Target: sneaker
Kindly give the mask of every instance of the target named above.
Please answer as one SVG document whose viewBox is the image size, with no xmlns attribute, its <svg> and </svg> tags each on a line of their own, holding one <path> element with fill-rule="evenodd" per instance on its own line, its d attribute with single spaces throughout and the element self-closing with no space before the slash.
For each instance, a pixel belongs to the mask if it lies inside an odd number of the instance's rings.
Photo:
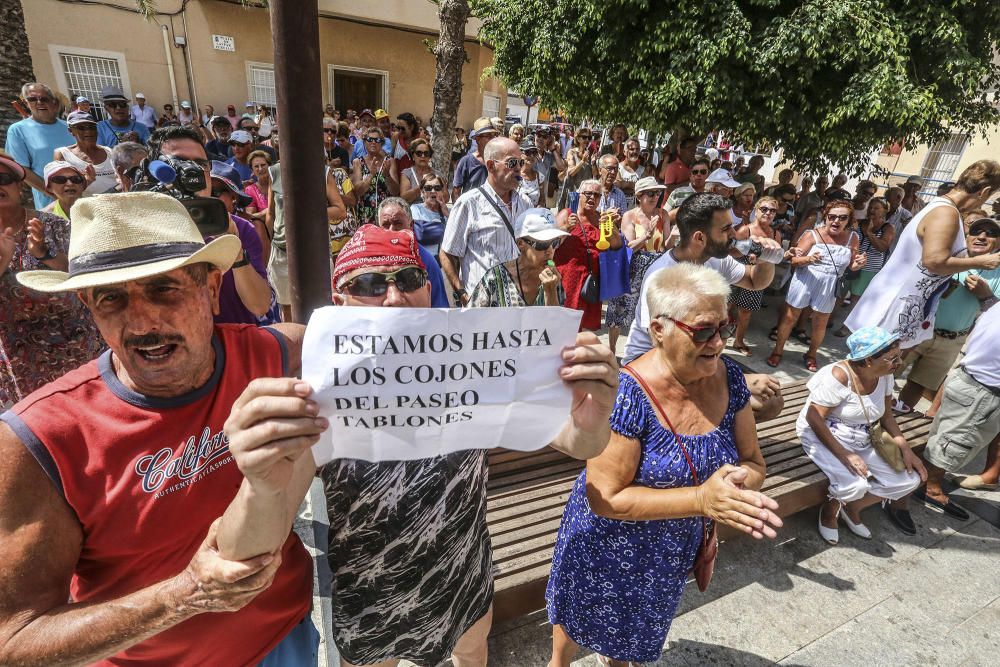
<svg viewBox="0 0 1000 667">
<path fill-rule="evenodd" d="M 909 511 L 901 509 L 899 510 L 895 509 L 887 502 L 883 504 L 883 508 L 891 522 L 901 532 L 910 536 L 914 536 L 918 533 Z"/>
<path fill-rule="evenodd" d="M 963 521 L 969 520 L 970 516 L 968 512 L 954 501 L 949 499 L 949 502 L 943 503 L 927 495 L 925 489 L 921 488 L 914 492 L 914 497 L 923 501 L 926 505 L 932 509 L 938 510 L 948 515 Z"/>
</svg>

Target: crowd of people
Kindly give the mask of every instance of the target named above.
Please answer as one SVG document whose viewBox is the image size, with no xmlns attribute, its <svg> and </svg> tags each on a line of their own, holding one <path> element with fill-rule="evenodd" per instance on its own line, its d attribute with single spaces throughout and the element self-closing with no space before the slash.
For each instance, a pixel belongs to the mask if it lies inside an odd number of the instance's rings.
<svg viewBox="0 0 1000 667">
<path fill-rule="evenodd" d="M 429 132 L 415 115 L 327 108 L 316 138 L 325 153 L 326 215 L 334 305 L 426 308 L 563 306 L 581 311 L 581 329 L 558 374 L 574 394 L 564 428 L 549 446 L 588 463 L 570 494 L 560 526 L 546 596 L 553 632 L 552 667 L 567 666 L 582 646 L 616 667 L 658 659 L 690 572 L 707 587 L 721 525 L 762 540 L 781 530 L 778 505 L 759 490 L 767 473 L 755 425 L 782 410 L 780 387 L 772 376 L 745 373 L 725 352 L 728 346 L 749 357 L 748 326 L 772 286 L 783 296 L 767 364 L 778 366 L 789 337 L 806 342 L 809 398 L 795 423 L 804 451 L 831 480 L 817 523 L 822 539 L 837 545 L 840 520 L 859 538 L 872 538 L 859 512 L 879 502 L 899 531 L 917 534 L 907 501 L 914 494 L 958 520 L 969 517 L 941 485 L 987 449 L 986 468 L 961 480 L 965 488 L 995 488 L 1000 482 L 1000 364 L 990 345 L 1000 332 L 1000 224 L 982 208 L 1000 191 L 1000 163 L 976 161 L 932 200 L 921 201 L 918 176 L 882 192 L 867 179 L 848 192 L 846 175 L 799 177 L 785 169 L 769 184 L 759 154 L 747 160 L 692 137 L 680 137 L 658 156 L 617 124 L 601 138 L 589 127 L 514 124 L 484 117 L 455 132 L 448 174 L 434 171 Z M 313 568 L 291 524 L 314 476 L 322 477 L 329 515 L 334 637 L 343 665 L 436 664 L 450 656 L 455 667 L 483 667 L 492 615 L 492 555 L 486 521 L 486 452 L 478 448 L 416 462 L 336 460 L 317 469 L 309 448 L 328 427 L 300 374 L 303 327 L 292 322 L 287 243 L 278 120 L 267 106 L 247 103 L 244 115 L 164 105 L 162 113 L 110 86 L 101 91 L 102 121 L 82 96 L 67 109 L 47 85 L 28 82 L 21 91 L 29 115 L 10 127 L 0 162 L 0 429 L 0 663 L 206 664 L 315 665 L 319 631 L 310 622 Z M 933 400 L 934 423 L 923 455 L 914 454 L 893 415 L 910 413 L 921 399 Z M 848 357 L 820 368 L 816 358 L 837 307 L 847 314 L 834 334 L 847 336 Z M 621 372 L 614 352 L 620 335 L 627 336 Z M 594 333 L 607 327 L 610 346 Z"/>
</svg>

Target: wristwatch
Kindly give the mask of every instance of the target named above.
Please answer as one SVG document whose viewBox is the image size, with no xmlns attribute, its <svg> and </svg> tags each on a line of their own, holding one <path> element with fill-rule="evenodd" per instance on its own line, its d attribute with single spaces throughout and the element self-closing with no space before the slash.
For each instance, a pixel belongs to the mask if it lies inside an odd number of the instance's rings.
<svg viewBox="0 0 1000 667">
<path fill-rule="evenodd" d="M 50 247 L 46 244 L 46 251 L 44 255 L 37 259 L 42 262 L 46 261 L 51 260 L 56 258 L 56 254 L 53 253 Z"/>
<path fill-rule="evenodd" d="M 467 295 L 466 290 L 461 288 L 453 291 L 453 298 L 456 303 L 461 303 L 462 297 Z"/>
<path fill-rule="evenodd" d="M 247 252 L 246 252 L 245 247 L 242 251 L 242 257 L 237 261 L 233 263 L 231 268 L 240 268 L 244 266 L 247 266 L 250 262 Z"/>
</svg>

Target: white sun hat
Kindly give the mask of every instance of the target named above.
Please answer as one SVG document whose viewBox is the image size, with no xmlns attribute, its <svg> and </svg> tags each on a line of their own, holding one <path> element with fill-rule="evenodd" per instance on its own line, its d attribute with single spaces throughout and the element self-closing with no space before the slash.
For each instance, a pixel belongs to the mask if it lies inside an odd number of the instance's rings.
<svg viewBox="0 0 1000 667">
<path fill-rule="evenodd" d="M 80 199 L 71 210 L 72 231 L 68 255 L 69 272 L 46 270 L 24 271 L 16 274 L 17 281 L 29 288 L 48 293 L 74 290 L 126 282 L 169 272 L 182 267 L 203 262 L 211 263 L 223 271 L 228 270 L 242 251 L 240 239 L 234 235 L 225 234 L 206 244 L 197 227 L 185 208 L 179 201 L 165 194 L 142 192 L 101 195 Z"/>
</svg>

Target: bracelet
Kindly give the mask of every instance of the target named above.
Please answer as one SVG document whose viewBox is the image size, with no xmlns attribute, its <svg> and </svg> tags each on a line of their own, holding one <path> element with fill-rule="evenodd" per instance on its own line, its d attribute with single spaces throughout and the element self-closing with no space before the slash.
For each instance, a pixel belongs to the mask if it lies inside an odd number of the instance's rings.
<svg viewBox="0 0 1000 667">
<path fill-rule="evenodd" d="M 250 261 L 247 253 L 244 248 L 242 251 L 242 258 L 239 260 L 233 263 L 231 268 L 240 268 L 249 265 Z"/>
<path fill-rule="evenodd" d="M 50 247 L 46 245 L 46 250 L 45 254 L 41 257 L 36 259 L 43 262 L 51 260 L 56 258 L 57 255 L 53 253 Z"/>
</svg>

